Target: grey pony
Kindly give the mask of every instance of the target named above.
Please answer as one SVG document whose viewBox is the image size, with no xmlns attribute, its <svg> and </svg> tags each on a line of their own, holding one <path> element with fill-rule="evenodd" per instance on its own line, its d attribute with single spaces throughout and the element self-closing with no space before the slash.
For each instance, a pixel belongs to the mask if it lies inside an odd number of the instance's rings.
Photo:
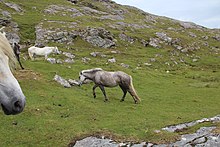
<svg viewBox="0 0 220 147">
<path fill-rule="evenodd" d="M 90 80 L 94 82 L 95 84 L 93 88 L 93 95 L 95 99 L 96 97 L 95 89 L 98 87 L 100 88 L 105 98 L 104 101 L 108 101 L 104 87 L 115 87 L 119 85 L 123 92 L 124 93 L 121 99 L 123 102 L 128 91 L 133 98 L 135 103 L 137 103 L 141 101 L 134 88 L 132 81 L 132 77 L 129 75 L 121 71 L 112 72 L 106 71 L 100 68 L 95 68 L 93 69 L 83 70 L 79 73 L 80 85 L 86 80 Z"/>
</svg>

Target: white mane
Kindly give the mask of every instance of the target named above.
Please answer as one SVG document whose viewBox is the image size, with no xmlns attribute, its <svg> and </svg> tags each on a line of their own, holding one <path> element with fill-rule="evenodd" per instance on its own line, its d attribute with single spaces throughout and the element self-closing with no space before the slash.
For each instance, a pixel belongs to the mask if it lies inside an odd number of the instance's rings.
<svg viewBox="0 0 220 147">
<path fill-rule="evenodd" d="M 95 69 L 82 70 L 81 73 L 90 73 L 100 71 L 104 70 L 101 68 L 93 68 Z"/>
<path fill-rule="evenodd" d="M 4 34 L 0 32 L 0 54 L 6 54 L 4 55 L 8 56 L 10 63 L 11 66 L 15 66 L 17 62 L 17 61 L 14 54 L 13 50 L 10 45 L 7 39 Z"/>
</svg>

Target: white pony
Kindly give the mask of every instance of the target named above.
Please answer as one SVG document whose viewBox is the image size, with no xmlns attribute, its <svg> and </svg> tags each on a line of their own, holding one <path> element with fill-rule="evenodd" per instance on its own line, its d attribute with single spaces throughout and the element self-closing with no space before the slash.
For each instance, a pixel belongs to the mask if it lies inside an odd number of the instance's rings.
<svg viewBox="0 0 220 147">
<path fill-rule="evenodd" d="M 47 59 L 49 54 L 54 53 L 59 54 L 59 51 L 57 47 L 45 47 L 41 48 L 34 46 L 30 46 L 32 47 L 28 48 L 28 52 L 29 56 L 31 59 L 32 60 L 34 59 L 36 55 L 43 56 L 45 56 L 45 60 Z"/>
<path fill-rule="evenodd" d="M 16 61 L 16 59 L 12 49 L 7 39 L 4 34 L 0 32 L 0 102 L 2 109 L 6 115 L 9 115 L 13 114 L 14 115 L 19 113 L 23 111 L 24 107 L 25 107 L 26 99 L 22 91 L 18 82 L 13 75 L 8 64 L 15 65 Z"/>
</svg>

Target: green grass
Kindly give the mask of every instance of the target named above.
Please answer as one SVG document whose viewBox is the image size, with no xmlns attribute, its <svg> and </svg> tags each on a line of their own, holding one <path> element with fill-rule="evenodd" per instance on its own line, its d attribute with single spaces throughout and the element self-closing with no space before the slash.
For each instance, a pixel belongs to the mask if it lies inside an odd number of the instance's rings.
<svg viewBox="0 0 220 147">
<path fill-rule="evenodd" d="M 76 22 L 82 30 L 85 26 L 98 27 L 105 27 L 112 33 L 117 40 L 117 46 L 112 49 L 106 49 L 95 47 L 78 37 L 73 41 L 74 45 L 59 44 L 50 42 L 49 45 L 57 45 L 60 50 L 70 52 L 76 55 L 75 64 L 51 64 L 38 57 L 37 61 L 22 60 L 26 71 L 16 71 L 15 74 L 27 99 L 27 104 L 23 113 L 15 116 L 5 116 L 2 111 L 0 114 L 0 133 L 0 146 L 66 146 L 71 142 L 73 138 L 98 132 L 106 135 L 110 134 L 114 139 L 121 140 L 149 141 L 154 142 L 162 142 L 171 141 L 177 138 L 181 133 L 174 133 L 162 132 L 157 134 L 153 130 L 158 130 L 165 126 L 175 124 L 192 121 L 206 117 L 212 117 L 220 113 L 219 104 L 220 87 L 219 54 L 213 53 L 209 53 L 210 48 L 205 46 L 200 50 L 188 54 L 180 53 L 180 55 L 174 57 L 170 55 L 171 47 L 165 46 L 161 49 L 157 49 L 150 47 L 143 47 L 140 42 L 142 38 L 147 40 L 151 37 L 155 37 L 155 32 L 161 32 L 160 28 L 166 28 L 171 25 L 174 29 L 180 27 L 176 24 L 164 19 L 157 19 L 157 21 L 163 21 L 164 25 L 157 23 L 155 28 L 134 30 L 132 29 L 126 29 L 125 33 L 130 36 L 139 40 L 132 44 L 121 41 L 118 36 L 122 31 L 108 28 L 107 23 L 115 23 L 115 21 L 100 21 L 92 17 L 86 16 L 69 19 L 58 15 L 53 16 L 47 15 L 41 12 L 50 4 L 69 5 L 69 3 L 59 0 L 41 1 L 37 2 L 33 0 L 24 1 L 12 0 L 12 2 L 18 3 L 26 10 L 23 15 L 17 14 L 13 14 L 13 20 L 17 22 L 20 29 L 21 43 L 29 40 L 33 43 L 35 40 L 35 25 L 44 22 L 43 27 L 66 27 L 56 23 L 52 24 L 46 22 L 45 19 L 50 20 L 57 20 L 69 22 Z M 97 98 L 93 99 L 92 92 L 93 84 L 88 84 L 81 87 L 64 88 L 58 84 L 53 79 L 55 73 L 65 78 L 78 79 L 78 73 L 84 69 L 94 68 L 99 67 L 111 71 L 120 70 L 132 75 L 135 89 L 142 100 L 140 104 L 135 105 L 131 96 L 127 95 L 125 102 L 119 102 L 122 96 L 122 92 L 119 87 L 105 89 L 110 100 L 108 103 L 103 102 L 104 98 L 100 90 L 97 87 Z M 167 33 L 174 38 L 181 38 L 183 44 L 191 43 L 200 40 L 197 38 L 192 40 L 187 36 L 187 32 L 172 32 Z M 177 60 L 181 57 L 185 59 L 187 63 L 168 66 L 164 62 L 172 63 L 171 58 Z M 144 16 L 132 13 L 132 15 L 125 15 L 125 23 L 133 23 L 132 16 L 136 16 L 136 21 Z M 90 53 L 96 51 L 106 54 L 108 58 L 94 57 L 90 56 Z M 211 39 L 212 33 L 208 34 L 211 46 L 219 46 L 219 43 Z M 156 62 L 152 62 L 152 66 L 145 66 L 144 63 L 149 62 L 149 58 L 155 58 Z M 88 57 L 92 59 L 87 63 L 82 63 L 81 57 Z M 107 59 L 116 57 L 117 63 L 107 63 Z M 91 3 L 103 11 L 106 9 L 98 3 Z M 202 57 L 196 62 L 192 62 L 192 56 L 198 56 Z M 206 35 L 206 33 L 190 30 L 199 36 Z M 27 47 L 22 50 L 22 56 L 27 56 Z M 123 68 L 120 63 L 130 64 L 130 68 Z M 199 126 L 196 126 L 186 131 L 193 132 Z M 115 49 L 121 53 L 115 54 L 110 52 Z M 58 57 L 64 59 L 63 55 L 50 57 Z M 83 2 L 89 6 L 89 0 Z M 136 10 L 129 10 L 133 13 L 137 13 Z M 0 5 L 2 9 L 6 9 L 4 5 Z M 81 6 L 73 5 L 74 9 Z M 15 12 L 11 9 L 7 8 L 8 11 Z M 160 54 L 160 57 L 155 57 L 156 54 Z M 74 48 L 68 51 L 68 47 Z M 32 9 L 33 5 L 36 9 Z"/>
<path fill-rule="evenodd" d="M 81 87 L 73 87 L 68 89 L 64 88 L 52 80 L 56 72 L 65 78 L 77 79 L 80 70 L 94 67 L 92 65 L 79 63 L 71 65 L 71 69 L 67 68 L 67 65 L 52 65 L 44 61 L 29 61 L 23 61 L 25 67 L 30 70 L 16 73 L 24 93 L 27 98 L 27 105 L 23 113 L 16 116 L 5 116 L 1 113 L 0 115 L 1 119 L 0 125 L 5 127 L 0 128 L 1 135 L 0 140 L 1 146 L 66 146 L 74 137 L 87 134 L 91 134 L 95 132 L 109 132 L 114 134 L 115 138 L 121 138 L 150 141 L 154 142 L 169 141 L 174 139 L 179 134 L 163 132 L 159 134 L 154 133 L 154 131 L 171 124 L 176 124 L 206 117 L 211 117 L 219 113 L 219 81 L 210 81 L 218 84 L 216 87 L 206 87 L 190 86 L 191 83 L 202 81 L 211 75 L 217 78 L 220 74 L 214 73 L 194 71 L 187 71 L 183 74 L 168 74 L 164 72 L 144 69 L 139 70 L 129 69 L 122 69 L 116 65 L 103 66 L 102 64 L 97 64 L 96 67 L 101 67 L 107 70 L 116 69 L 120 69 L 132 75 L 134 85 L 138 93 L 142 100 L 141 104 L 135 105 L 130 95 L 127 95 L 125 102 L 120 102 L 122 92 L 119 87 L 115 88 L 105 88 L 110 101 L 105 104 L 101 91 L 97 88 L 97 97 L 95 100 L 92 95 L 92 88 L 93 84 L 84 85 Z M 193 75 L 197 75 L 202 78 L 192 78 Z M 22 74 L 29 75 L 21 78 Z"/>
</svg>

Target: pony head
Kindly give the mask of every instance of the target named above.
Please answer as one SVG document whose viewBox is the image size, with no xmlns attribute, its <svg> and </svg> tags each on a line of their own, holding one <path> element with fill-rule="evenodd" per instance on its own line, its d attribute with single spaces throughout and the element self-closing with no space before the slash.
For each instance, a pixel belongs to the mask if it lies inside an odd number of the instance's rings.
<svg viewBox="0 0 220 147">
<path fill-rule="evenodd" d="M 0 104 L 2 108 L 2 109 L 6 115 L 15 114 L 17 114 L 23 111 L 26 102 L 25 97 L 22 91 L 18 82 L 13 75 L 10 69 L 9 64 L 11 62 L 15 65 L 16 60 L 12 49 L 8 41 L 4 35 L 5 34 L 0 33 Z"/>
<path fill-rule="evenodd" d="M 53 52 L 56 54 L 60 54 L 60 50 L 59 52 L 57 45 L 56 48 L 55 46 Z"/>
<path fill-rule="evenodd" d="M 104 70 L 101 68 L 93 68 L 95 69 L 82 70 L 79 74 L 79 82 L 81 86 L 85 80 L 90 79 L 91 76 L 90 75 L 95 72 Z"/>
</svg>

